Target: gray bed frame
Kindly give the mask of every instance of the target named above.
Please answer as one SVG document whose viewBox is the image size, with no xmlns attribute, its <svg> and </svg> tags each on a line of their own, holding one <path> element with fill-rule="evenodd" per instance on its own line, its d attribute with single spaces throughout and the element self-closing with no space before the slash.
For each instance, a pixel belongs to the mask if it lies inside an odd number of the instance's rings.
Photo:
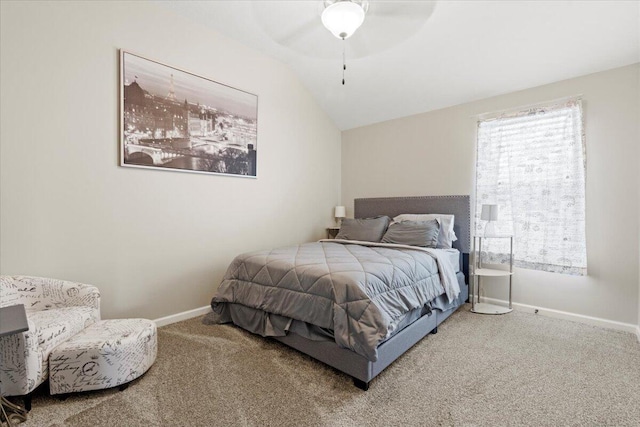
<svg viewBox="0 0 640 427">
<path fill-rule="evenodd" d="M 354 213 L 356 218 L 365 218 L 383 215 L 393 217 L 403 213 L 434 213 L 455 215 L 454 230 L 458 239 L 452 246 L 461 252 L 461 270 L 464 274 L 464 282 L 455 307 L 445 312 L 434 310 L 429 314 L 422 317 L 396 334 L 378 347 L 378 361 L 372 362 L 350 350 L 338 347 L 334 341 L 312 341 L 291 332 L 285 336 L 273 338 L 322 362 L 353 377 L 355 386 L 364 390 L 368 389 L 370 381 L 400 356 L 428 334 L 437 332 L 437 326 L 459 308 L 468 298 L 468 273 L 470 246 L 470 199 L 468 195 L 459 196 L 431 196 L 409 197 L 369 198 L 354 199 Z"/>
</svg>

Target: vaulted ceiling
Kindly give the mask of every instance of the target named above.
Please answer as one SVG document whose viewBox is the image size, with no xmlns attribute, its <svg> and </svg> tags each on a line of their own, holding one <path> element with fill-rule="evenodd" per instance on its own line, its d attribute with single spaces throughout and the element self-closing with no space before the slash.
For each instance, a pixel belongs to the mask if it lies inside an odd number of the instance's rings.
<svg viewBox="0 0 640 427">
<path fill-rule="evenodd" d="M 365 21 L 355 35 L 344 42 L 336 38 L 322 26 L 320 15 L 323 9 L 323 0 L 307 1 L 164 1 L 159 4 L 288 64 L 340 129 L 347 129 L 472 101 L 591 73 L 640 62 L 640 3 L 635 1 L 386 1 L 371 0 Z M 345 86 L 341 84 L 343 48 L 346 58 Z"/>
</svg>

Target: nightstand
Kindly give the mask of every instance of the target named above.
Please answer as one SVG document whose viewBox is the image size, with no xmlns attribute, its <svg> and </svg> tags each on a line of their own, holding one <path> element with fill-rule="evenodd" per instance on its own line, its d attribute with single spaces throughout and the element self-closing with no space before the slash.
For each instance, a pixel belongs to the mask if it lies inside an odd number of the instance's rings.
<svg viewBox="0 0 640 427">
<path fill-rule="evenodd" d="M 329 227 L 325 230 L 327 230 L 327 238 L 330 239 L 334 239 L 337 235 L 340 229 L 340 227 Z"/>
<path fill-rule="evenodd" d="M 484 314 L 505 314 L 512 311 L 512 287 L 513 265 L 513 236 L 475 236 L 473 239 L 473 246 L 472 250 L 473 258 L 473 277 L 471 293 L 472 312 Z M 510 253 L 509 270 L 504 270 L 484 268 L 482 262 L 482 243 L 484 239 L 509 239 L 510 243 Z M 480 303 L 480 286 L 482 277 L 509 277 L 509 304 L 508 308 L 492 304 L 484 303 Z"/>
</svg>

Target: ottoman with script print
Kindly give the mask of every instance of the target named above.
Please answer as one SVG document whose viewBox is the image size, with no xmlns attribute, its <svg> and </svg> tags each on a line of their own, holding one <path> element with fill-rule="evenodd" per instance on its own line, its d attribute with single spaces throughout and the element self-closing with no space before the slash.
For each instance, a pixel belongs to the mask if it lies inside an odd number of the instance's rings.
<svg viewBox="0 0 640 427">
<path fill-rule="evenodd" d="M 55 348 L 49 356 L 49 377 L 51 394 L 64 394 L 74 392 L 103 389 L 123 385 L 139 377 L 149 369 L 156 359 L 157 351 L 157 330 L 154 322 L 146 319 L 115 319 L 98 321 Z"/>
</svg>

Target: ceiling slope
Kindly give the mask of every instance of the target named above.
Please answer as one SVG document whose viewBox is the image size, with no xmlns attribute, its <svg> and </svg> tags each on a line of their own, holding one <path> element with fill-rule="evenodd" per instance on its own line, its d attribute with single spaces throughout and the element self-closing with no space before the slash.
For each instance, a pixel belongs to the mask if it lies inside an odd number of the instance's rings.
<svg viewBox="0 0 640 427">
<path fill-rule="evenodd" d="M 402 1 L 390 2 L 371 0 L 367 18 L 356 34 L 346 41 L 346 85 L 341 85 L 343 44 L 321 25 L 322 1 L 218 1 L 214 2 L 166 1 L 157 3 L 288 64 L 340 129 L 344 130 L 485 98 L 640 62 L 640 3 L 635 1 L 436 1 L 422 2 L 422 11 L 412 19 L 380 20 L 373 12 L 400 8 Z"/>
</svg>

